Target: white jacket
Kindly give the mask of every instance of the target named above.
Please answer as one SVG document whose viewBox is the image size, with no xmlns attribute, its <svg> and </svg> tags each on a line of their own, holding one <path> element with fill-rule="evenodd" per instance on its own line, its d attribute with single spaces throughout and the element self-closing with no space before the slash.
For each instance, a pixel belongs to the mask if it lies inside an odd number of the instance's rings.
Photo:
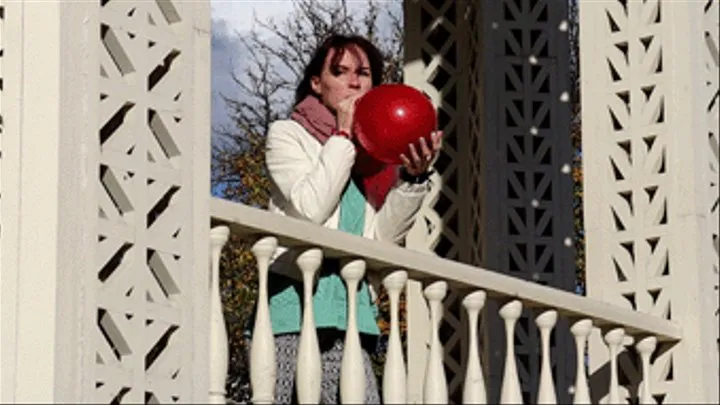
<svg viewBox="0 0 720 405">
<path fill-rule="evenodd" d="M 271 181 L 271 195 L 269 210 L 275 213 L 308 220 L 332 229 L 337 229 L 339 220 L 339 202 L 347 182 L 349 180 L 356 153 L 355 148 L 351 141 L 343 137 L 333 136 L 323 145 L 297 122 L 292 120 L 280 120 L 271 124 L 267 137 L 266 163 Z M 398 244 L 402 244 L 429 189 L 428 182 L 418 185 L 402 181 L 398 181 L 388 194 L 384 204 L 377 213 L 372 205 L 366 202 L 366 211 L 363 237 Z"/>
</svg>

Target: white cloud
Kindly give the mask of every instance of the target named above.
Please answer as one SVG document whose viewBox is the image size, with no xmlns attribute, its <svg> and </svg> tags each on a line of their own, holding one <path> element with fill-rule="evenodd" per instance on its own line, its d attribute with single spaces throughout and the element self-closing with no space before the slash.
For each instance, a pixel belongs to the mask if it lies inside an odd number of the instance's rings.
<svg viewBox="0 0 720 405">
<path fill-rule="evenodd" d="M 243 47 L 238 37 L 253 29 L 256 15 L 260 21 L 265 21 L 269 18 L 283 20 L 292 9 L 291 0 L 211 0 L 212 15 L 212 108 L 212 125 L 214 129 L 231 124 L 222 95 L 234 98 L 239 97 L 239 88 L 232 78 L 232 72 L 239 74 L 246 68 Z"/>
<path fill-rule="evenodd" d="M 261 21 L 265 21 L 269 18 L 281 19 L 288 15 L 292 10 L 292 4 L 291 0 L 211 0 L 212 14 L 212 20 L 224 20 L 232 31 L 237 31 L 241 32 L 250 30 L 254 27 L 255 15 Z"/>
<path fill-rule="evenodd" d="M 212 126 L 215 128 L 226 125 L 230 122 L 225 108 L 225 104 L 219 93 L 229 97 L 236 97 L 238 94 L 237 87 L 232 79 L 231 72 L 241 70 L 241 45 L 237 36 L 232 34 L 226 22 L 221 20 L 213 20 L 212 25 L 212 40 L 211 44 L 212 48 L 211 59 L 211 86 L 212 93 L 211 118 Z"/>
<path fill-rule="evenodd" d="M 279 22 L 285 18 L 292 12 L 294 7 L 292 0 L 211 0 L 212 16 L 213 21 L 220 20 L 224 20 L 231 31 L 240 32 L 249 31 L 255 27 L 259 29 L 255 22 L 256 18 L 263 23 L 272 18 Z M 367 8 L 367 0 L 347 0 L 348 7 L 350 12 L 361 14 Z M 402 0 L 375 0 L 379 3 L 389 4 L 396 13 L 402 9 Z M 316 0 L 319 2 L 328 2 L 332 0 Z"/>
</svg>

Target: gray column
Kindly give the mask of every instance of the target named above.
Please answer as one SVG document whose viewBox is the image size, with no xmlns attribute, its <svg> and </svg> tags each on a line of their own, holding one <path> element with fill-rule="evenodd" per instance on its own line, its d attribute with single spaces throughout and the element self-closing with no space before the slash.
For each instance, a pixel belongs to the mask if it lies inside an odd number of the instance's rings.
<svg viewBox="0 0 720 405">
<path fill-rule="evenodd" d="M 511 276 L 568 291 L 574 291 L 576 277 L 572 244 L 573 236 L 572 181 L 571 177 L 572 149 L 570 134 L 570 96 L 573 90 L 569 75 L 568 1 L 556 0 L 506 0 L 484 2 L 485 10 L 483 17 L 485 123 L 479 148 L 484 148 L 481 204 L 484 214 L 483 265 Z M 516 350 L 524 402 L 535 403 L 540 369 L 539 336 L 533 319 L 538 313 L 527 309 L 519 321 L 516 333 Z M 574 377 L 574 357 L 567 322 L 561 321 L 554 332 L 551 344 L 553 369 L 559 403 L 571 401 L 568 391 Z M 496 305 L 489 305 L 486 335 L 491 345 L 487 350 L 490 357 L 490 399 L 498 401 L 503 370 L 504 348 L 501 343 L 504 336 Z"/>
<path fill-rule="evenodd" d="M 440 124 L 447 134 L 442 153 L 436 165 L 438 186 L 422 212 L 422 222 L 412 231 L 410 248 L 432 251 L 443 257 L 481 266 L 511 275 L 566 290 L 573 290 L 575 285 L 574 255 L 571 242 L 573 236 L 570 121 L 568 62 L 567 4 L 563 1 L 508 0 L 504 1 L 406 1 L 406 82 L 427 92 L 439 108 Z M 460 393 L 465 345 L 464 316 L 458 307 L 461 292 L 453 292 L 446 300 L 446 317 L 440 330 L 445 343 L 451 395 Z M 539 338 L 529 310 L 518 327 L 520 373 L 527 402 L 535 400 L 528 395 L 536 390 L 539 373 Z M 486 328 L 489 332 L 483 348 L 490 351 L 489 400 L 498 401 L 504 337 L 495 305 L 487 309 Z M 567 401 L 567 390 L 574 372 L 566 325 L 561 323 L 554 334 L 553 359 L 560 401 Z"/>
</svg>

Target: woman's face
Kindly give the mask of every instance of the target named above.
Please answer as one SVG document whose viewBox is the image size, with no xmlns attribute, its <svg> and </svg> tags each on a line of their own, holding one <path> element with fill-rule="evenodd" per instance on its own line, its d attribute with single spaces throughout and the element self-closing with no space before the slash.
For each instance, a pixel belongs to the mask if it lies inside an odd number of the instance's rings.
<svg viewBox="0 0 720 405">
<path fill-rule="evenodd" d="M 312 77 L 311 84 L 313 91 L 319 96 L 324 104 L 333 111 L 337 110 L 338 103 L 348 97 L 356 95 L 362 95 L 372 87 L 372 81 L 370 65 L 367 55 L 361 48 L 351 45 L 343 50 L 338 51 L 343 53 L 336 66 L 331 65 L 338 50 L 334 49 L 330 50 L 325 60 L 321 75 Z"/>
</svg>

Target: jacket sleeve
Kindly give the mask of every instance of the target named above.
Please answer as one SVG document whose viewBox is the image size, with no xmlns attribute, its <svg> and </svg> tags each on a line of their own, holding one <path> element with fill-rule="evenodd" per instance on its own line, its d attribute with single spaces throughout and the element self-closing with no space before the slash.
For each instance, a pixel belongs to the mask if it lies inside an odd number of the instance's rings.
<svg viewBox="0 0 720 405">
<path fill-rule="evenodd" d="M 422 184 L 413 184 L 405 182 L 401 182 L 389 192 L 385 202 L 378 212 L 375 218 L 374 231 L 375 240 L 387 241 L 397 244 L 402 244 L 410 229 L 413 226 L 415 219 L 430 188 L 429 181 Z"/>
<path fill-rule="evenodd" d="M 305 219 L 317 224 L 323 224 L 332 214 L 336 208 L 343 190 L 350 176 L 356 153 L 355 148 L 351 141 L 342 137 L 332 137 L 324 144 L 318 157 L 309 156 L 300 138 L 309 136 L 301 126 L 289 121 L 277 121 L 270 126 L 267 138 L 266 151 L 266 163 L 271 181 L 295 216 Z"/>
</svg>

